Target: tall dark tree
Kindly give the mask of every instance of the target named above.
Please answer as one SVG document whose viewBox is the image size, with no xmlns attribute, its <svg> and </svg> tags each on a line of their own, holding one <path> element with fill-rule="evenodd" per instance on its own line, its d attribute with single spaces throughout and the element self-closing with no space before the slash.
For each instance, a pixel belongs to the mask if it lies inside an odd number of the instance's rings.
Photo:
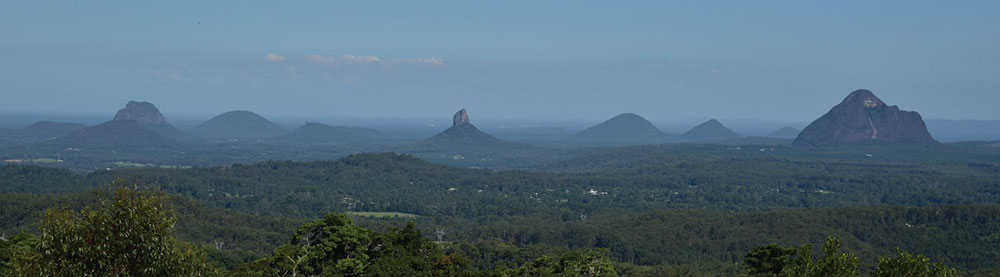
<svg viewBox="0 0 1000 277">
<path fill-rule="evenodd" d="M 812 259 L 812 246 L 807 244 L 799 247 L 786 247 L 776 244 L 772 244 L 754 248 L 746 256 L 744 263 L 746 275 L 751 276 L 857 276 L 860 261 L 855 254 L 840 252 L 841 240 L 835 237 L 828 237 L 823 247 L 823 255 L 817 260 Z"/>
<path fill-rule="evenodd" d="M 961 276 L 956 269 L 945 265 L 942 262 L 932 263 L 930 259 L 923 255 L 902 250 L 898 250 L 895 257 L 883 256 L 879 258 L 878 264 L 874 272 L 872 272 L 872 276 L 885 277 L 907 276 L 908 277 L 946 277 Z"/>
<path fill-rule="evenodd" d="M 360 275 L 383 276 L 429 276 L 436 273 L 443 275 L 463 274 L 468 261 L 458 255 L 444 256 L 439 246 L 423 236 L 411 222 L 403 228 L 395 228 L 385 232 L 377 232 L 355 225 L 349 216 L 342 213 L 329 213 L 322 218 L 308 222 L 299 227 L 291 242 L 277 248 L 271 256 L 256 261 L 251 264 L 234 268 L 230 273 L 235 276 L 289 276 Z"/>
<path fill-rule="evenodd" d="M 200 248 L 177 240 L 172 231 L 175 221 L 165 195 L 157 193 L 146 193 L 130 187 L 128 182 L 120 180 L 112 184 L 116 187 L 111 203 L 103 202 L 95 207 L 88 207 L 79 212 L 64 208 L 47 210 L 40 226 L 40 233 L 37 244 L 28 250 L 18 253 L 12 275 L 19 276 L 207 276 L 216 275 L 216 271 L 208 265 L 205 254 Z"/>
</svg>

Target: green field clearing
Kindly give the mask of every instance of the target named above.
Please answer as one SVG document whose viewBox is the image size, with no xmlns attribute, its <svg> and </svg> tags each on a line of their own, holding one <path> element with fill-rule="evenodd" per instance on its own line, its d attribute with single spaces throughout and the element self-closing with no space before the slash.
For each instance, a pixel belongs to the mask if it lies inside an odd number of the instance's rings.
<svg viewBox="0 0 1000 277">
<path fill-rule="evenodd" d="M 37 159 L 32 159 L 32 162 L 39 163 L 62 163 L 63 161 L 64 160 L 49 158 L 35 158 Z"/>
<path fill-rule="evenodd" d="M 394 217 L 405 218 L 415 218 L 419 217 L 418 215 L 406 213 L 392 212 L 347 212 L 348 215 L 355 216 L 365 217 L 384 218 L 390 218 Z"/>
</svg>

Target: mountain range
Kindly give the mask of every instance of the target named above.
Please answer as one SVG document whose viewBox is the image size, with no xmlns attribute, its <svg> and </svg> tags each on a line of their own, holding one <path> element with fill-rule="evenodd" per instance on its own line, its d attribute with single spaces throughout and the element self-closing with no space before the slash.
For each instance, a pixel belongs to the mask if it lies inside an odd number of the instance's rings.
<svg viewBox="0 0 1000 277">
<path fill-rule="evenodd" d="M 903 110 L 886 104 L 869 90 L 860 89 L 851 93 L 840 103 L 801 131 L 787 125 L 763 137 L 751 139 L 738 134 L 714 118 L 692 128 L 679 137 L 666 134 L 643 117 L 633 113 L 623 113 L 571 135 L 563 129 L 545 133 L 547 146 L 561 147 L 564 143 L 599 145 L 655 144 L 666 142 L 757 143 L 766 138 L 787 139 L 794 138 L 794 146 L 818 146 L 831 144 L 884 143 L 931 143 L 936 142 L 926 127 L 930 125 L 953 133 L 979 129 L 984 141 L 997 139 L 988 130 L 1000 123 L 989 121 L 934 121 L 926 125 L 918 113 Z M 1 137 L 23 140 L 54 140 L 61 144 L 100 145 L 109 147 L 170 145 L 198 142 L 203 138 L 216 140 L 237 139 L 261 139 L 305 144 L 332 143 L 376 144 L 387 142 L 387 135 L 375 129 L 355 127 L 334 126 L 311 122 L 290 131 L 251 111 L 232 111 L 218 115 L 185 132 L 171 125 L 154 104 L 147 102 L 130 101 L 109 121 L 89 128 L 81 124 L 40 121 L 22 129 L 4 131 Z M 432 136 L 407 146 L 418 151 L 471 153 L 476 151 L 495 152 L 511 151 L 520 152 L 539 147 L 496 138 L 473 125 L 466 110 L 462 109 L 454 114 L 452 127 Z M 767 144 L 781 145 L 788 142 L 770 139 Z"/>
</svg>

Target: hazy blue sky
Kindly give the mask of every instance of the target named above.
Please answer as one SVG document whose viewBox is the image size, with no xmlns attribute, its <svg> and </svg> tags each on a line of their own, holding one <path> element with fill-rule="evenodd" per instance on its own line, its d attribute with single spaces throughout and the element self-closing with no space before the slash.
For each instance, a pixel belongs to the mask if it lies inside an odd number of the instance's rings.
<svg viewBox="0 0 1000 277">
<path fill-rule="evenodd" d="M 691 1 L 687 2 L 561 1 L 432 1 L 324 1 L 291 3 L 272 1 L 224 1 L 232 4 L 213 4 L 208 1 L 165 1 L 157 5 L 141 1 L 65 1 L 57 4 L 40 1 L 2 1 L 0 9 L 0 111 L 112 113 L 130 99 L 154 102 L 166 114 L 215 114 L 240 108 L 274 116 L 446 117 L 462 106 L 479 118 L 604 119 L 623 112 L 634 112 L 656 121 L 710 117 L 809 121 L 819 116 L 856 88 L 870 88 L 887 103 L 923 113 L 925 118 L 1000 119 L 1000 1 Z"/>
</svg>

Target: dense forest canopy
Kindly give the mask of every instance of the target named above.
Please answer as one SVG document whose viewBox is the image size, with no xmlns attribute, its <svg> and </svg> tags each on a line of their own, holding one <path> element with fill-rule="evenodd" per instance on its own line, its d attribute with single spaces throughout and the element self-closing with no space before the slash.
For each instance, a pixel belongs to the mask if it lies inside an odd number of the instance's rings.
<svg viewBox="0 0 1000 277">
<path fill-rule="evenodd" d="M 546 171 L 499 171 L 434 164 L 412 156 L 393 153 L 351 155 L 337 160 L 305 162 L 281 161 L 188 168 L 145 168 L 97 171 L 82 175 L 65 169 L 30 166 L 1 166 L 0 171 L 2 222 L 0 229 L 8 233 L 37 232 L 43 209 L 62 206 L 78 209 L 107 195 L 107 185 L 123 178 L 148 189 L 166 192 L 177 214 L 177 237 L 203 247 L 210 263 L 224 269 L 242 268 L 274 253 L 301 224 L 337 211 L 348 214 L 356 225 L 378 232 L 392 232 L 406 225 L 440 245 L 442 253 L 469 260 L 467 270 L 517 269 L 546 255 L 556 257 L 584 249 L 607 249 L 600 255 L 609 258 L 621 274 L 737 274 L 750 249 L 771 243 L 796 245 L 820 241 L 829 236 L 840 237 L 842 248 L 860 259 L 859 273 L 873 272 L 880 257 L 904 248 L 971 274 L 989 274 L 998 268 L 1000 241 L 1000 196 L 1000 171 L 996 157 L 986 153 L 943 152 L 937 156 L 929 154 L 936 150 L 918 149 L 895 158 L 856 157 L 857 151 L 823 150 L 810 154 L 799 151 L 741 151 L 716 145 L 688 146 L 673 145 L 598 149 L 550 165 Z M 864 151 L 889 156 L 890 151 L 877 147 Z"/>
</svg>

